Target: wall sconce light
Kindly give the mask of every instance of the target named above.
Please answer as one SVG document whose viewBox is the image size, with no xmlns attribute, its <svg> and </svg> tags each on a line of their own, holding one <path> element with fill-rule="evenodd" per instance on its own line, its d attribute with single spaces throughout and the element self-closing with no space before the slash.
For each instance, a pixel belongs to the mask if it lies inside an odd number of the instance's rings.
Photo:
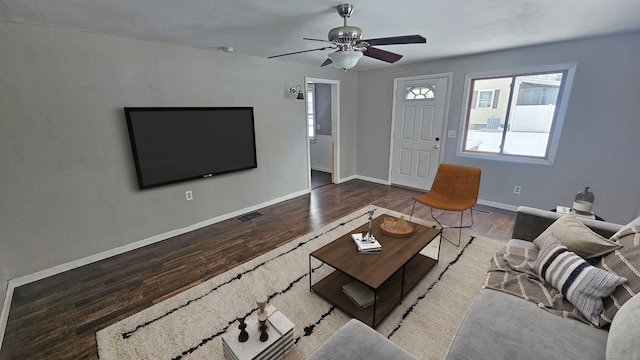
<svg viewBox="0 0 640 360">
<path fill-rule="evenodd" d="M 296 97 L 296 99 L 300 100 L 304 100 L 304 95 L 302 89 L 300 85 L 296 85 L 295 87 L 291 87 L 289 90 L 289 91 L 291 95 Z"/>
</svg>

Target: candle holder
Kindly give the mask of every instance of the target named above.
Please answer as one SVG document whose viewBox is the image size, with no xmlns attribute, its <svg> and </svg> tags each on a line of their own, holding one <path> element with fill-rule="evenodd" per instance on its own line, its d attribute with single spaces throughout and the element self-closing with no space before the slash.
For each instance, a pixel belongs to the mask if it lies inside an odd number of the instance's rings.
<svg viewBox="0 0 640 360">
<path fill-rule="evenodd" d="M 258 315 L 263 314 L 267 314 L 266 310 L 266 306 L 268 302 L 268 298 L 266 296 L 262 295 L 263 296 L 259 296 L 256 298 L 256 302 L 258 306 Z"/>
<path fill-rule="evenodd" d="M 258 316 L 259 328 L 261 333 L 259 338 L 261 342 L 265 342 L 268 340 L 269 336 L 267 332 L 267 327 L 266 323 L 267 319 L 267 315 L 265 314 L 261 314 Z"/>
<path fill-rule="evenodd" d="M 245 322 L 246 314 L 242 312 L 238 312 L 236 315 L 237 321 L 238 319 L 239 324 L 238 328 L 240 329 L 240 332 L 238 340 L 241 342 L 245 342 L 248 340 L 249 336 L 248 332 L 246 330 L 247 325 Z"/>
</svg>

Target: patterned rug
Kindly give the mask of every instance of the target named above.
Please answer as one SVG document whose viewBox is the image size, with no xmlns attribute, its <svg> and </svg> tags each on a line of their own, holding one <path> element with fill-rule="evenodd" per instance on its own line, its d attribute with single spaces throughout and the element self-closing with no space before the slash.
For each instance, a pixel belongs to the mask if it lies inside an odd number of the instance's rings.
<svg viewBox="0 0 640 360">
<path fill-rule="evenodd" d="M 295 324 L 295 346 L 285 359 L 303 359 L 350 319 L 341 311 L 309 291 L 309 253 L 366 223 L 368 219 L 368 211 L 375 210 L 375 216 L 386 214 L 398 217 L 403 214 L 373 206 L 368 206 L 263 255 L 97 332 L 98 353 L 101 360 L 122 359 L 223 359 L 221 336 L 229 330 L 236 328 L 235 314 L 239 311 L 256 314 L 257 308 L 255 298 L 261 295 L 267 296 L 272 304 Z M 470 236 L 463 233 L 462 245 L 458 248 L 443 240 L 440 251 L 440 258 L 437 264 L 387 317 L 376 330 L 420 359 L 442 359 L 466 310 L 482 287 L 492 254 L 502 248 L 503 243 L 490 239 Z M 320 279 L 332 269 L 319 263 L 314 266 L 313 279 Z M 434 241 L 422 252 L 432 257 L 438 253 L 438 241 Z M 449 230 L 452 236 L 457 236 L 457 230 L 445 229 L 445 237 Z M 415 222 L 427 225 L 432 223 L 413 218 Z"/>
</svg>

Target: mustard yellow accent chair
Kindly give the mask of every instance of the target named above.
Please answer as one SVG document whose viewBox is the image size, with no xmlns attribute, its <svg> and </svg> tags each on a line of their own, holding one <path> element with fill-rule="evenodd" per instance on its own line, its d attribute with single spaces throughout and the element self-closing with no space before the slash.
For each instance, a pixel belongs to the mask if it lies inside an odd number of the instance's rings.
<svg viewBox="0 0 640 360">
<path fill-rule="evenodd" d="M 430 191 L 425 194 L 413 196 L 414 203 L 411 214 L 412 217 L 416 202 L 431 207 L 431 217 L 443 228 L 460 228 L 459 235 L 457 244 L 442 236 L 442 238 L 459 247 L 461 236 L 462 228 L 467 228 L 473 226 L 473 206 L 477 203 L 481 174 L 481 169 L 471 167 L 448 164 L 440 164 Z M 446 211 L 460 211 L 460 226 L 445 226 L 433 215 L 433 208 Z M 471 225 L 463 225 L 463 214 L 466 209 L 470 209 L 471 215 Z"/>
</svg>

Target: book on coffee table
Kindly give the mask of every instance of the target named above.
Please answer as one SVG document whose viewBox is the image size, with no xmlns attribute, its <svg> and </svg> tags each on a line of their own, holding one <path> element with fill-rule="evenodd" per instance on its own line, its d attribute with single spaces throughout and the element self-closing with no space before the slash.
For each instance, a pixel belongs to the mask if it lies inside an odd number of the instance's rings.
<svg viewBox="0 0 640 360">
<path fill-rule="evenodd" d="M 364 309 L 370 306 L 374 303 L 374 299 L 375 295 L 373 291 L 365 285 L 358 281 L 353 281 L 342 286 L 343 291 L 356 305 L 360 309 Z"/>
<path fill-rule="evenodd" d="M 357 234 L 352 234 L 352 238 L 357 247 L 358 253 L 378 253 L 381 251 L 382 247 L 380 243 L 373 236 L 369 237 L 363 238 L 363 234 L 359 233 L 355 233 Z"/>
</svg>

